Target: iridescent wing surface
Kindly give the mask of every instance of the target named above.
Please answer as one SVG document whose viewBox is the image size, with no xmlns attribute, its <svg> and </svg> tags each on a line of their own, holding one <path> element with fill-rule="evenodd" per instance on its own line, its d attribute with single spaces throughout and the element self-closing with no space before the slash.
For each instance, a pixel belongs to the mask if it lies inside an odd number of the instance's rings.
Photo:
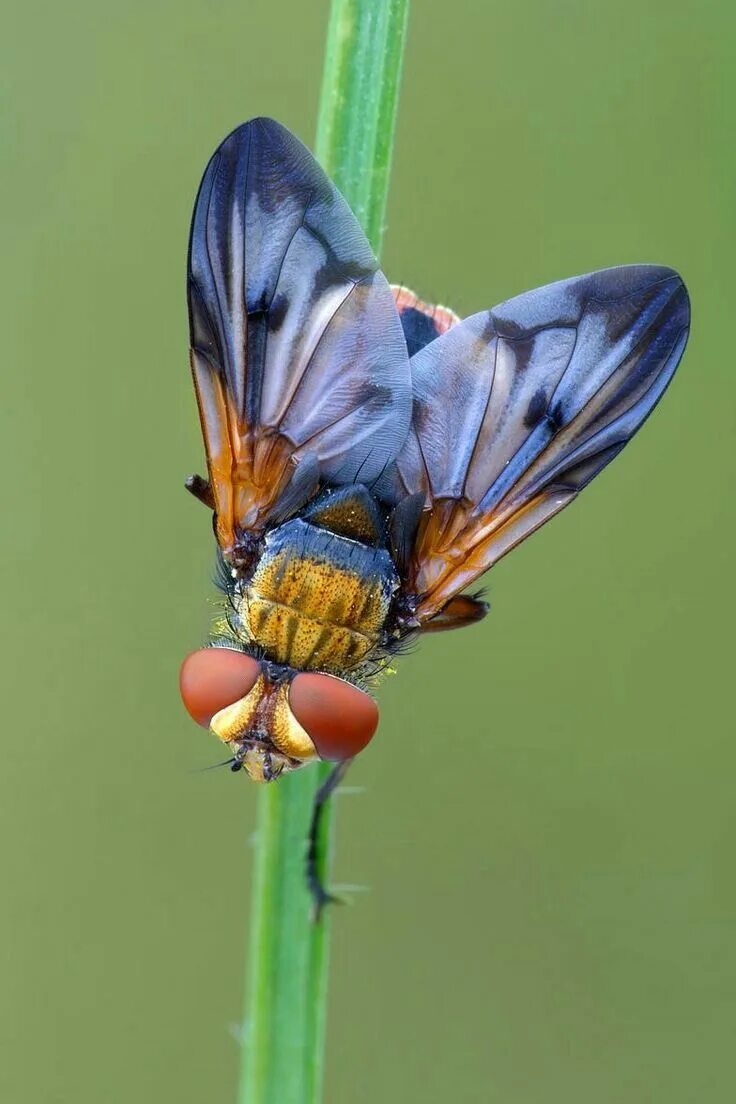
<svg viewBox="0 0 736 1104">
<path fill-rule="evenodd" d="M 670 269 L 650 266 L 631 266 L 601 271 L 534 290 L 462 321 L 420 350 L 411 360 L 414 400 L 412 428 L 397 459 L 382 481 L 381 492 L 394 500 L 420 492 L 426 501 L 409 564 L 407 585 L 418 597 L 417 619 L 428 623 L 457 594 L 568 503 L 619 452 L 654 408 L 674 373 L 686 343 L 689 323 L 689 299 L 680 277 Z"/>
<path fill-rule="evenodd" d="M 343 484 L 374 481 L 394 459 L 408 432 L 411 408 L 411 385 L 408 355 L 393 297 L 354 215 L 307 149 L 283 127 L 269 119 L 255 119 L 234 131 L 217 149 L 205 172 L 196 201 L 190 239 L 188 282 L 192 366 L 206 448 L 218 540 L 226 556 L 232 556 L 243 533 L 261 533 L 295 482 Z"/>
</svg>

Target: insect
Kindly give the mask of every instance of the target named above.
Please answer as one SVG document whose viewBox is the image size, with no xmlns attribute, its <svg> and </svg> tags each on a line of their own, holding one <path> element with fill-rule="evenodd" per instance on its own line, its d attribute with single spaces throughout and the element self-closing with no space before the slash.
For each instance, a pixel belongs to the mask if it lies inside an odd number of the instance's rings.
<svg viewBox="0 0 736 1104">
<path fill-rule="evenodd" d="M 208 477 L 190 476 L 187 488 L 212 511 L 227 611 L 209 646 L 187 657 L 181 671 L 181 693 L 188 712 L 226 744 L 231 766 L 264 783 L 319 759 L 336 763 L 332 784 L 375 734 L 379 712 L 370 691 L 394 652 L 424 633 L 472 625 L 488 612 L 480 598 L 464 592 L 493 564 L 569 503 L 624 446 L 659 401 L 683 353 L 689 325 L 688 293 L 675 271 L 650 265 L 612 268 L 529 292 L 462 320 L 445 308 L 432 308 L 404 288 L 390 287 L 348 205 L 304 146 L 274 120 L 254 119 L 227 136 L 208 164 L 196 200 L 190 239 L 188 282 L 192 369 L 206 451 Z"/>
</svg>

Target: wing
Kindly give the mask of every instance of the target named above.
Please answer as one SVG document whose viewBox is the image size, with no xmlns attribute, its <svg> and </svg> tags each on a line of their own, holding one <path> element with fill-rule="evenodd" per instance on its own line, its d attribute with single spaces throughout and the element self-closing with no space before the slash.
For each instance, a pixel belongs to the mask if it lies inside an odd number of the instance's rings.
<svg viewBox="0 0 736 1104">
<path fill-rule="evenodd" d="M 411 289 L 400 285 L 391 285 L 410 357 L 460 321 L 459 316 L 447 306 L 429 304 L 421 300 Z"/>
<path fill-rule="evenodd" d="M 394 458 L 410 428 L 411 384 L 407 350 L 392 293 L 352 212 L 306 148 L 273 120 L 257 119 L 238 127 L 218 148 L 205 171 L 195 205 L 190 239 L 188 281 L 192 367 L 206 449 L 218 540 L 226 555 L 231 555 L 244 532 L 261 532 L 277 511 L 297 472 L 311 487 L 318 479 L 335 484 L 374 481 Z"/>
<path fill-rule="evenodd" d="M 601 271 L 532 291 L 461 322 L 412 357 L 414 401 L 413 426 L 395 463 L 383 479 L 380 490 L 394 501 L 421 491 L 426 502 L 409 565 L 408 585 L 418 597 L 417 619 L 423 623 L 437 614 L 460 591 L 567 504 L 619 452 L 654 408 L 674 373 L 686 343 L 689 321 L 689 299 L 680 277 L 668 268 L 632 266 Z"/>
</svg>

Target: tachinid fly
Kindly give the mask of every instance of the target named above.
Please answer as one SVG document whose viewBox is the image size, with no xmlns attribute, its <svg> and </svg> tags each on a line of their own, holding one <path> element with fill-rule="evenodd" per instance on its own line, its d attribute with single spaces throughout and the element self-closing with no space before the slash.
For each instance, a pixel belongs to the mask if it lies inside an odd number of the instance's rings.
<svg viewBox="0 0 736 1104">
<path fill-rule="evenodd" d="M 469 625 L 486 615 L 485 603 L 462 592 L 507 552 L 564 507 L 619 452 L 654 408 L 675 371 L 687 338 L 690 305 L 679 275 L 654 265 L 613 268 L 539 288 L 463 320 L 387 283 L 352 212 L 306 148 L 278 123 L 258 118 L 237 128 L 217 149 L 203 176 L 192 221 L 188 273 L 191 362 L 207 456 L 208 478 L 191 477 L 187 487 L 212 510 L 228 605 L 211 645 L 187 657 L 181 671 L 181 691 L 188 712 L 227 744 L 232 763 L 257 781 L 269 781 L 317 759 L 346 763 L 370 742 L 379 714 L 370 692 L 391 654 L 417 634 Z"/>
</svg>

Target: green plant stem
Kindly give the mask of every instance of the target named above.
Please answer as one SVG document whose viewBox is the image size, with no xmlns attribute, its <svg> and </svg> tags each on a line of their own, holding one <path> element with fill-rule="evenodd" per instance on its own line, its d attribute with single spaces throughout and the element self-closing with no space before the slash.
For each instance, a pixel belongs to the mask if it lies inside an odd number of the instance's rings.
<svg viewBox="0 0 736 1104">
<path fill-rule="evenodd" d="M 305 881 L 305 847 L 315 793 L 329 771 L 328 764 L 304 769 L 260 790 L 250 937 L 249 963 L 242 1064 L 238 1104 L 318 1104 L 322 1096 L 327 985 L 329 908 L 318 923 L 311 922 L 311 904 Z M 401 67 L 408 12 L 408 0 L 332 0 L 315 153 L 351 205 L 377 254 L 382 238 Z M 328 876 L 332 846 L 331 822 L 328 808 L 322 822 L 318 866 L 323 879 Z"/>
<path fill-rule="evenodd" d="M 316 154 L 349 203 L 364 229 L 376 254 L 381 248 L 402 61 L 408 15 L 408 0 L 333 0 L 330 17 L 317 132 Z"/>
</svg>

